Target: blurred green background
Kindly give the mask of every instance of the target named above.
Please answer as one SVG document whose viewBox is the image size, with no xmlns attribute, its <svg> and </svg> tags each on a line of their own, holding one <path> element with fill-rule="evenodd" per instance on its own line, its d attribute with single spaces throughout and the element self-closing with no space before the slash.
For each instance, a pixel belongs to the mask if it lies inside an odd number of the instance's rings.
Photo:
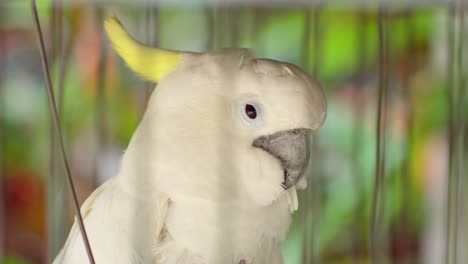
<svg viewBox="0 0 468 264">
<path fill-rule="evenodd" d="M 111 49 L 103 31 L 103 20 L 107 15 L 116 14 L 135 38 L 145 43 L 165 48 L 192 51 L 203 51 L 226 47 L 244 47 L 252 49 L 256 55 L 297 64 L 314 75 L 324 87 L 328 104 L 328 115 L 324 126 L 314 135 L 312 161 L 308 172 L 309 190 L 300 194 L 300 203 L 288 238 L 283 247 L 285 263 L 370 263 L 369 241 L 376 165 L 376 126 L 380 66 L 385 68 L 388 86 L 385 125 L 385 168 L 377 228 L 379 234 L 376 246 L 380 263 L 445 263 L 448 206 L 447 201 L 454 189 L 448 185 L 449 176 L 457 174 L 466 179 L 459 184 L 461 206 L 457 208 L 458 230 L 458 263 L 466 263 L 468 244 L 467 196 L 463 190 L 467 186 L 466 145 L 466 114 L 468 110 L 463 67 L 459 67 L 456 59 L 465 60 L 456 43 L 463 43 L 466 31 L 457 24 L 457 18 L 445 5 L 387 5 L 384 36 L 388 60 L 379 59 L 378 4 L 316 5 L 265 4 L 251 3 L 209 5 L 196 2 L 159 5 L 103 2 L 86 3 L 39 0 L 38 5 L 62 119 L 63 135 L 81 203 L 100 184 L 116 173 L 120 157 L 140 119 L 154 85 L 143 81 L 130 71 Z M 0 155 L 2 212 L 0 235 L 0 263 L 49 263 L 63 244 L 74 216 L 60 156 L 53 150 L 57 144 L 51 132 L 51 123 L 29 1 L 0 3 Z M 449 163 L 450 141 L 458 152 Z M 450 115 L 454 118 L 454 133 L 449 133 Z M 449 164 L 457 169 L 449 173 Z"/>
</svg>

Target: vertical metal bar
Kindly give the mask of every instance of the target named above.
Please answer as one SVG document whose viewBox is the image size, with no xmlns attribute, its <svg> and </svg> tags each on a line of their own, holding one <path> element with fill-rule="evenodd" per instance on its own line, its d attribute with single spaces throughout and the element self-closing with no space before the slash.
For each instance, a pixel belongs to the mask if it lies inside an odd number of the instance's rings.
<svg viewBox="0 0 468 264">
<path fill-rule="evenodd" d="M 53 118 L 56 132 L 58 136 L 58 140 L 61 153 L 62 160 L 65 167 L 68 182 L 71 192 L 77 216 L 77 220 L 89 260 L 91 264 L 95 263 L 83 221 L 71 173 L 71 171 L 66 154 L 61 131 L 60 121 L 53 92 L 53 87 L 50 75 L 49 68 L 42 31 L 39 19 L 35 0 L 31 0 L 31 6 L 34 19 L 36 37 L 37 37 L 43 71 L 46 84 L 47 92 L 51 114 Z"/>
<path fill-rule="evenodd" d="M 59 115 L 63 119 L 63 110 L 64 104 L 63 106 L 65 91 L 65 81 L 68 68 L 69 59 L 72 52 L 74 40 L 73 32 L 66 38 L 64 37 L 62 40 L 64 48 L 62 50 L 60 57 L 58 80 L 57 94 Z"/>
<path fill-rule="evenodd" d="M 314 57 L 312 68 L 312 75 L 316 78 L 318 78 L 320 68 L 321 54 L 321 38 L 322 40 L 321 16 L 322 6 L 319 4 L 317 4 L 314 9 L 313 14 L 313 31 L 314 37 L 313 35 L 314 43 Z"/>
<path fill-rule="evenodd" d="M 56 27 L 57 23 L 56 22 L 56 9 L 55 0 L 50 0 L 51 4 L 51 11 L 50 9 L 51 14 L 49 18 L 49 26 L 48 28 L 50 32 L 50 36 L 51 48 L 49 55 L 49 61 L 53 62 L 54 60 L 55 62 L 56 46 L 57 45 L 56 38 L 57 38 L 56 33 L 57 32 Z"/>
<path fill-rule="evenodd" d="M 6 136 L 4 132 L 5 131 L 4 118 L 5 109 L 4 102 L 4 71 L 6 71 L 6 50 L 4 37 L 3 34 L 4 34 L 0 29 L 0 235 L 0 263 L 5 263 L 5 255 L 6 225 L 5 197 L 4 185 L 6 169 L 5 158 L 5 142 Z M 5 8 L 0 8 L 0 24 L 1 26 L 7 14 L 4 9 Z"/>
<path fill-rule="evenodd" d="M 310 263 L 310 249 L 312 248 L 310 243 L 312 238 L 308 234 L 313 230 L 310 230 L 309 223 L 309 219 L 310 215 L 308 211 L 312 209 L 310 206 L 311 195 L 312 195 L 310 190 L 313 184 L 310 184 L 313 176 L 308 179 L 308 187 L 305 192 L 304 199 L 303 212 L 301 212 L 303 216 L 303 220 L 302 247 L 301 264 Z M 301 59 L 301 63 L 305 70 L 309 70 L 310 47 L 311 29 L 311 11 L 308 9 L 304 9 L 304 27 L 302 43 Z"/>
<path fill-rule="evenodd" d="M 259 7 L 254 7 L 256 8 L 252 8 L 253 22 L 251 34 L 252 34 L 251 37 L 253 41 L 253 48 L 256 50 L 261 50 L 260 40 L 259 35 L 260 27 L 266 15 L 265 14 L 264 10 L 263 10 Z"/>
<path fill-rule="evenodd" d="M 451 193 L 453 182 L 451 175 L 452 169 L 451 170 L 452 158 L 453 138 L 452 104 L 453 106 L 452 97 L 452 89 L 454 81 L 453 70 L 453 50 L 451 45 L 455 44 L 454 43 L 454 31 L 451 18 L 454 14 L 455 8 L 452 6 L 450 6 L 448 11 L 447 26 L 447 32 L 448 34 L 447 39 L 448 47 L 447 52 L 448 50 L 447 73 L 447 115 L 448 151 L 448 166 L 446 199 L 447 204 L 446 209 L 447 209 L 446 216 L 445 259 L 446 264 L 451 264 L 452 225 L 451 223 L 452 219 L 452 197 Z"/>
<path fill-rule="evenodd" d="M 50 20 L 51 22 L 50 27 L 51 33 L 50 31 L 51 37 L 51 61 L 55 61 L 58 57 L 62 48 L 62 41 L 61 43 L 62 35 L 62 0 L 51 0 L 51 13 Z"/>
<path fill-rule="evenodd" d="M 371 263 L 380 263 L 381 260 L 379 254 L 381 238 L 378 232 L 381 229 L 377 226 L 381 216 L 385 202 L 383 194 L 383 186 L 385 170 L 385 135 L 387 88 L 388 79 L 387 72 L 387 53 L 385 41 L 386 41 L 386 28 L 385 23 L 386 17 L 386 13 L 383 7 L 381 7 L 378 13 L 378 29 L 379 63 L 379 85 L 378 94 L 377 117 L 376 128 L 377 132 L 376 139 L 376 156 L 375 175 L 373 191 L 373 196 L 371 212 L 370 240 L 370 247 Z"/>
<path fill-rule="evenodd" d="M 322 186 L 324 186 L 322 171 L 321 149 L 319 135 L 315 133 L 312 146 L 316 157 L 314 166 L 316 174 L 317 184 L 312 184 L 313 188 L 309 188 L 312 193 L 310 196 L 312 207 L 315 212 L 312 219 L 311 246 L 312 252 L 311 261 L 315 264 L 322 263 L 320 256 L 320 252 L 318 252 L 317 238 L 320 215 L 322 208 Z M 312 16 L 313 16 L 314 53 L 312 65 L 312 75 L 319 80 L 320 72 L 320 67 L 322 48 L 321 42 L 322 40 L 322 33 L 321 16 L 322 6 L 318 3 L 314 8 Z"/>
<path fill-rule="evenodd" d="M 95 107 L 96 111 L 95 123 L 96 129 L 96 164 L 95 169 L 92 180 L 93 187 L 97 187 L 99 183 L 98 181 L 99 175 L 99 170 L 101 155 L 107 144 L 106 140 L 107 116 L 107 102 L 105 96 L 106 77 L 107 59 L 107 50 L 106 45 L 103 44 L 103 34 L 101 29 L 100 32 L 100 43 L 99 60 L 97 82 L 96 93 Z M 96 15 L 98 21 L 103 21 L 103 12 L 102 7 L 96 6 L 97 10 Z"/>
<path fill-rule="evenodd" d="M 459 245 L 459 230 L 461 222 L 459 221 L 462 209 L 461 204 L 461 196 L 463 193 L 463 147 L 463 137 L 464 121 L 463 109 L 464 99 L 463 60 L 463 33 L 464 13 L 460 1 L 456 1 L 451 8 L 449 14 L 449 45 L 451 44 L 448 64 L 448 88 L 447 92 L 448 106 L 448 138 L 449 144 L 447 198 L 446 259 L 447 264 L 454 264 L 458 263 Z"/>
<path fill-rule="evenodd" d="M 144 28 L 145 26 L 145 43 L 150 46 L 154 46 L 156 43 L 156 33 L 155 26 L 157 22 L 156 20 L 157 10 L 153 5 L 151 1 L 147 0 L 146 2 L 146 6 L 144 18 L 145 23 Z"/>
<path fill-rule="evenodd" d="M 448 24 L 448 46 L 449 44 L 448 53 L 448 78 L 447 83 L 448 87 L 447 91 L 448 123 L 448 171 L 447 194 L 447 205 L 446 234 L 446 246 L 445 263 L 448 264 L 454 263 L 454 239 L 455 235 L 454 227 L 455 217 L 453 216 L 455 211 L 454 204 L 455 202 L 453 197 L 455 180 L 453 176 L 453 154 L 455 134 L 454 121 L 454 97 L 453 95 L 456 84 L 456 72 L 457 68 L 454 65 L 456 58 L 456 47 L 455 26 L 456 24 L 454 18 L 456 11 L 456 6 L 454 5 L 449 7 Z"/>
<path fill-rule="evenodd" d="M 158 25 L 159 27 L 158 20 L 158 10 L 154 3 L 152 5 L 150 0 L 147 1 L 147 6 L 145 14 L 145 18 L 146 44 L 153 46 L 157 46 L 158 40 Z M 146 89 L 144 98 L 144 102 L 142 112 L 145 110 L 148 100 L 155 85 L 151 82 L 146 82 Z"/>
<path fill-rule="evenodd" d="M 215 23 L 214 12 L 212 9 L 207 7 L 205 10 L 205 14 L 207 26 L 208 33 L 207 42 L 207 50 L 211 50 L 214 48 L 215 44 Z"/>
<path fill-rule="evenodd" d="M 386 146 L 389 128 L 390 123 L 387 122 L 388 118 L 388 83 L 391 74 L 392 62 L 389 56 L 390 50 L 389 42 L 391 25 L 392 17 L 388 10 L 383 10 L 382 33 L 384 66 L 383 70 L 382 81 L 383 95 L 382 102 L 381 135 L 381 150 L 380 173 L 381 177 L 380 190 L 380 206 L 378 207 L 377 222 L 380 223 L 385 223 L 387 201 L 386 198 L 387 195 L 386 190 L 387 183 L 386 178 Z M 388 230 L 379 229 L 382 231 L 379 239 L 381 244 L 378 251 L 385 255 L 387 252 L 387 244 Z"/>
<path fill-rule="evenodd" d="M 56 168 L 56 163 L 55 163 L 57 151 L 56 150 L 56 138 L 54 130 L 54 126 L 52 117 L 50 115 L 49 120 L 49 156 L 47 184 L 47 198 L 46 202 L 47 214 L 46 219 L 48 236 L 47 255 L 47 261 L 51 261 L 56 252 L 58 245 L 55 238 L 56 232 L 57 223 L 55 222 L 58 218 L 56 215 L 57 211 L 55 206 L 51 205 L 51 202 L 55 201 L 56 186 L 55 182 Z M 49 28 L 51 36 L 51 51 L 49 57 L 50 61 L 55 62 L 56 44 L 56 21 L 55 23 L 56 15 L 56 8 L 54 4 L 54 0 L 51 0 L 52 5 L 51 8 L 51 12 Z M 52 91 L 53 93 L 56 91 Z"/>
<path fill-rule="evenodd" d="M 453 169 L 455 174 L 456 183 L 455 196 L 455 209 L 456 211 L 455 216 L 454 249 L 454 263 L 459 263 L 460 244 L 459 242 L 461 229 L 460 226 L 464 223 L 460 221 L 462 214 L 462 199 L 464 182 L 463 184 L 463 158 L 464 150 L 463 135 L 465 119 L 463 116 L 464 110 L 465 89 L 463 60 L 464 54 L 463 46 L 464 44 L 464 11 L 462 6 L 458 2 L 457 14 L 455 18 L 457 20 L 458 28 L 457 33 L 458 37 L 457 39 L 456 64 L 458 75 L 458 79 L 456 87 L 453 87 L 458 90 L 453 94 L 455 97 L 453 101 L 455 102 L 453 114 L 454 114 L 455 126 L 454 136 L 456 137 L 454 140 Z"/>
<path fill-rule="evenodd" d="M 362 97 L 360 93 L 362 89 L 361 85 L 365 85 L 359 79 L 359 77 L 365 70 L 367 63 L 367 39 L 365 26 L 366 22 L 365 13 L 360 13 L 357 19 L 356 28 L 357 32 L 356 51 L 357 65 L 355 75 L 356 76 L 355 83 L 356 89 L 355 87 L 353 102 L 353 131 L 351 147 L 351 159 L 352 173 L 354 188 L 357 197 L 359 197 L 361 193 L 361 180 L 362 170 L 359 163 L 359 156 L 361 149 L 360 147 L 362 143 L 360 137 L 361 129 L 363 125 L 362 115 L 363 107 Z M 362 219 L 361 208 L 357 208 L 353 225 L 352 237 L 353 243 L 358 243 L 360 234 L 359 229 L 359 220 Z M 352 252 L 353 250 L 353 256 L 355 263 L 358 263 L 359 252 L 357 247 L 353 245 Z M 364 10 L 360 10 L 360 12 L 365 12 Z"/>
<path fill-rule="evenodd" d="M 466 248 L 468 241 L 464 235 L 463 237 L 463 228 L 467 229 L 466 221 L 463 221 L 465 216 L 464 197 L 464 191 L 467 181 L 464 171 L 464 157 L 466 149 L 466 137 L 465 133 L 467 118 L 466 119 L 465 105 L 468 101 L 466 87 L 467 80 L 464 61 L 465 55 L 464 47 L 465 43 L 464 39 L 465 35 L 465 22 L 464 18 L 465 14 L 464 6 L 460 5 L 458 9 L 459 36 L 458 41 L 459 47 L 457 57 L 457 66 L 459 69 L 459 82 L 457 86 L 458 91 L 455 113 L 458 115 L 456 123 L 457 127 L 457 134 L 456 143 L 457 149 L 455 153 L 456 157 L 455 164 L 457 176 L 456 203 L 457 201 L 456 208 L 457 212 L 456 219 L 457 223 L 455 232 L 457 236 L 455 239 L 458 254 L 455 255 L 455 263 L 460 263 L 467 260 L 460 259 L 460 254 L 463 254 Z"/>
<path fill-rule="evenodd" d="M 309 70 L 310 49 L 311 28 L 311 13 L 310 9 L 306 9 L 303 11 L 304 19 L 304 29 L 302 38 L 302 40 L 301 63 L 304 68 L 305 69 Z"/>
<path fill-rule="evenodd" d="M 216 40 L 215 45 L 215 49 L 225 48 L 229 42 L 229 34 L 227 24 L 229 20 L 229 12 L 226 6 L 220 5 L 214 9 L 215 19 L 215 34 Z"/>
<path fill-rule="evenodd" d="M 230 26 L 230 43 L 232 47 L 237 47 L 240 45 L 239 40 L 239 34 L 240 36 L 239 27 L 239 23 L 241 18 L 240 15 L 240 9 L 238 8 L 231 8 L 229 14 L 229 18 L 230 18 L 229 22 Z"/>
<path fill-rule="evenodd" d="M 63 177 L 59 177 L 62 167 L 60 164 L 56 162 L 59 156 L 59 152 L 57 145 L 56 135 L 54 128 L 53 120 L 51 117 L 50 121 L 49 164 L 49 174 L 47 178 L 47 215 L 46 219 L 48 234 L 47 261 L 51 262 L 62 246 L 64 241 L 66 215 L 66 211 L 62 209 L 66 207 L 66 194 L 63 188 L 66 184 Z M 54 61 L 61 60 L 63 50 L 62 39 L 63 35 L 62 14 L 62 4 L 61 0 L 54 0 L 52 3 L 51 23 L 52 47 L 51 57 Z M 63 68 L 59 67 L 55 67 L 58 72 L 58 92 L 61 93 L 63 83 Z M 59 99 L 59 114 L 61 113 L 61 103 Z"/>
<path fill-rule="evenodd" d="M 214 26 L 214 33 L 213 37 L 214 37 L 213 47 L 215 50 L 223 47 L 223 40 L 224 33 L 223 35 L 224 18 L 223 16 L 224 10 L 223 6 L 219 5 L 221 6 L 215 6 L 210 10 L 212 10 Z"/>
<path fill-rule="evenodd" d="M 410 83 L 410 77 L 412 73 L 414 59 L 412 55 L 415 49 L 414 44 L 414 32 L 412 20 L 412 12 L 408 9 L 405 13 L 404 32 L 408 44 L 405 56 L 407 57 L 405 70 L 402 81 L 401 94 L 405 110 L 405 121 L 406 133 L 404 145 L 402 153 L 403 159 L 400 175 L 400 181 L 401 199 L 400 204 L 402 216 L 398 232 L 402 245 L 401 247 L 406 248 L 409 246 L 408 239 L 410 239 L 408 229 L 409 220 L 410 186 L 411 183 L 410 178 L 410 168 L 412 151 L 412 147 L 414 143 L 414 135 L 413 131 L 414 121 L 414 110 L 411 102 L 412 94 Z M 405 263 L 410 260 L 405 255 L 403 261 Z"/>
<path fill-rule="evenodd" d="M 55 4 L 55 0 L 51 0 L 51 14 L 49 20 L 49 24 L 51 48 L 50 53 L 49 59 L 53 64 L 56 58 L 57 44 L 57 25 L 56 21 L 57 17 L 57 8 Z M 49 130 L 50 128 L 49 157 L 49 169 L 48 167 L 49 176 L 52 176 L 56 173 L 55 168 L 56 168 L 54 155 L 56 154 L 55 139 L 53 128 L 53 122 L 50 118 L 50 124 Z"/>
<path fill-rule="evenodd" d="M 223 42 L 223 31 L 222 33 L 223 19 L 222 14 L 224 10 L 223 9 L 223 8 L 217 5 L 215 5 L 207 9 L 207 17 L 209 37 L 208 42 L 209 40 L 208 46 L 209 50 L 218 49 L 222 46 Z"/>
<path fill-rule="evenodd" d="M 222 48 L 233 47 L 234 42 L 234 38 L 237 38 L 234 26 L 236 24 L 233 20 L 236 11 L 233 7 L 225 6 L 220 6 L 215 9 L 215 25 L 216 31 L 215 29 L 216 35 L 216 48 Z"/>
<path fill-rule="evenodd" d="M 322 207 L 322 198 L 323 194 L 321 186 L 324 186 L 321 153 L 322 151 L 318 133 L 315 133 L 311 141 L 313 157 L 315 157 L 313 161 L 311 161 L 314 173 L 313 177 L 316 181 L 309 186 L 308 190 L 310 193 L 308 202 L 313 213 L 311 221 L 310 244 L 311 255 L 309 261 L 315 264 L 321 263 L 320 254 L 318 250 L 317 240 L 318 229 Z M 322 35 L 321 14 L 323 6 L 320 4 L 315 5 L 312 13 L 313 35 L 314 45 L 312 67 L 312 76 L 317 79 L 320 79 L 320 67 L 322 48 L 321 42 L 322 40 Z"/>
</svg>

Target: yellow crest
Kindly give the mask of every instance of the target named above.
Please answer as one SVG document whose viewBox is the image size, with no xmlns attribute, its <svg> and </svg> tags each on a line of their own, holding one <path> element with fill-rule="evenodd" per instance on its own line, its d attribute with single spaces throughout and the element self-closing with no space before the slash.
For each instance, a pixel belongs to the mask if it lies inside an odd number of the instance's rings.
<svg viewBox="0 0 468 264">
<path fill-rule="evenodd" d="M 139 74 L 149 81 L 158 82 L 161 78 L 172 70 L 176 66 L 180 59 L 181 52 L 145 46 L 134 39 L 127 33 L 120 22 L 116 17 L 113 16 L 106 19 L 105 24 L 105 29 L 113 46 L 116 51 L 128 65 L 131 69 Z"/>
</svg>

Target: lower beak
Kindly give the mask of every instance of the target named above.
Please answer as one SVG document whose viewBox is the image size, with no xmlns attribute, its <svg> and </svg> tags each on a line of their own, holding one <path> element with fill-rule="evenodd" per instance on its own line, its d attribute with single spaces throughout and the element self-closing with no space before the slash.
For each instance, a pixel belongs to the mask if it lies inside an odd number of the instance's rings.
<svg viewBox="0 0 468 264">
<path fill-rule="evenodd" d="M 288 189 L 296 184 L 301 178 L 303 176 L 308 164 L 310 154 L 309 139 L 309 132 L 312 130 L 300 128 L 302 129 L 297 129 L 281 131 L 271 135 L 261 136 L 254 140 L 252 145 L 268 152 L 280 161 L 284 171 L 284 179 L 282 186 L 286 189 Z"/>
</svg>

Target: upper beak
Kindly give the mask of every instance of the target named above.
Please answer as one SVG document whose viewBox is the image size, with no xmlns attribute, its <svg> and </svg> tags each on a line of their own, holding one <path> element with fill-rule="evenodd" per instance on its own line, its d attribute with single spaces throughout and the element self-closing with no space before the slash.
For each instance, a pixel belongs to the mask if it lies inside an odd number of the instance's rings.
<svg viewBox="0 0 468 264">
<path fill-rule="evenodd" d="M 281 131 L 271 135 L 261 136 L 255 139 L 252 146 L 260 148 L 268 152 L 280 161 L 284 171 L 284 181 L 281 185 L 286 189 L 288 189 L 296 184 L 301 178 L 303 176 L 308 164 L 310 153 L 308 133 L 312 130 L 308 129 L 296 129 Z"/>
</svg>

